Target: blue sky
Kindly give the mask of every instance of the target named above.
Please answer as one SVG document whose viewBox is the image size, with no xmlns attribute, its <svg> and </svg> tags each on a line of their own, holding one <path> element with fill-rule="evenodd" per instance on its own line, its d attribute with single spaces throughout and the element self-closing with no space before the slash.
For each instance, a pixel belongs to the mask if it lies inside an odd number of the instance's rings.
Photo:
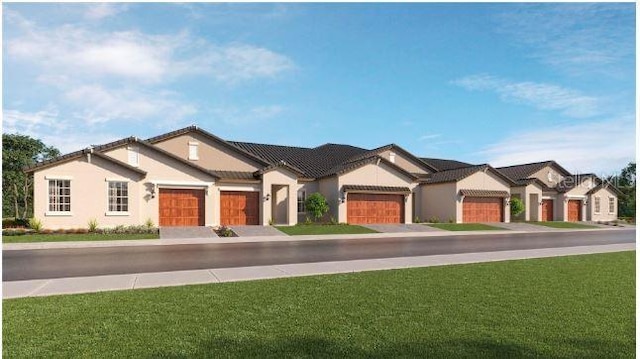
<svg viewBox="0 0 640 359">
<path fill-rule="evenodd" d="M 448 158 L 497 166 L 554 159 L 570 170 L 581 172 L 612 173 L 635 158 L 635 4 L 439 4 L 431 3 L 389 4 L 134 4 L 3 4 L 3 132 L 30 134 L 66 152 L 132 135 L 144 138 L 194 124 L 224 138 L 243 141 L 316 147 L 326 142 L 345 143 L 370 149 L 393 142 L 420 156 Z"/>
</svg>

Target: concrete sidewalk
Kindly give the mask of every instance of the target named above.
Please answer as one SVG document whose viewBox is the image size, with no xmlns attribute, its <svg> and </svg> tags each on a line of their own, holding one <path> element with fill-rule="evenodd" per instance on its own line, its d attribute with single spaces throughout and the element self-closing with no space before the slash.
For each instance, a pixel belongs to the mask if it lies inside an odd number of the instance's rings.
<svg viewBox="0 0 640 359">
<path fill-rule="evenodd" d="M 363 271 L 396 269 L 510 260 L 612 252 L 635 250 L 635 243 L 605 245 L 490 252 L 424 256 L 309 263 L 196 270 L 84 277 L 3 282 L 3 299 L 37 296 L 46 296 L 62 294 L 89 293 L 94 292 L 199 284 L 228 282 L 314 275 L 359 272 Z"/>
<path fill-rule="evenodd" d="M 304 241 L 362 239 L 389 238 L 401 237 L 438 237 L 453 236 L 496 235 L 535 233 L 570 232 L 582 232 L 620 230 L 626 229 L 617 227 L 611 228 L 576 229 L 550 229 L 546 228 L 539 230 L 503 230 L 481 231 L 442 231 L 387 233 L 347 234 L 284 236 L 259 236 L 237 237 L 159 239 L 155 240 L 124 240 L 100 241 L 54 242 L 20 243 L 9 243 L 3 244 L 3 250 L 63 249 L 68 248 L 93 248 L 162 245 L 195 244 L 222 244 L 288 241 Z"/>
</svg>

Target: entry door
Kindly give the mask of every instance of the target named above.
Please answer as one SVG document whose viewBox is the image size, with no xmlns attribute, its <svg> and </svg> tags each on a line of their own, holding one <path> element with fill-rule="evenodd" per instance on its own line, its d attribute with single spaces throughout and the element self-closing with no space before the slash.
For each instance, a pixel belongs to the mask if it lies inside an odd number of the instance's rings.
<svg viewBox="0 0 640 359">
<path fill-rule="evenodd" d="M 582 201 L 580 200 L 569 200 L 568 203 L 568 221 L 575 222 L 580 221 L 581 219 L 581 213 Z"/>
</svg>

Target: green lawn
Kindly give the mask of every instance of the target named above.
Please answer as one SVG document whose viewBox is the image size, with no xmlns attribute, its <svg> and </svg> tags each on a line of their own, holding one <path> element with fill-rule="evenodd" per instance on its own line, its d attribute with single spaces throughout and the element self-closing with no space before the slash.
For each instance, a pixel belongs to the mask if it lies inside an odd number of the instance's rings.
<svg viewBox="0 0 640 359">
<path fill-rule="evenodd" d="M 633 358 L 635 353 L 635 252 L 614 253 L 359 273 L 89 294 L 3 300 L 3 356 L 10 358 L 65 357 L 152 358 L 251 358 L 326 357 L 372 358 L 419 357 L 450 358 L 510 358 L 529 357 L 558 358 Z"/>
<path fill-rule="evenodd" d="M 373 233 L 377 233 L 377 231 L 364 227 L 356 225 L 316 225 L 310 224 L 312 225 L 283 226 L 274 227 L 288 235 L 318 235 L 341 234 L 354 234 Z"/>
<path fill-rule="evenodd" d="M 505 228 L 501 228 L 479 223 L 436 223 L 432 224 L 428 224 L 429 226 L 450 231 L 471 231 L 492 230 L 506 230 Z"/>
<path fill-rule="evenodd" d="M 597 226 L 589 225 L 573 222 L 548 221 L 546 222 L 525 222 L 528 223 L 538 225 L 555 228 L 573 228 L 577 229 L 598 228 Z"/>
<path fill-rule="evenodd" d="M 33 234 L 29 235 L 25 235 L 3 236 L 2 239 L 3 243 L 16 243 L 39 242 L 51 242 L 74 241 L 86 241 L 119 240 L 142 239 L 159 239 L 158 234 Z"/>
</svg>

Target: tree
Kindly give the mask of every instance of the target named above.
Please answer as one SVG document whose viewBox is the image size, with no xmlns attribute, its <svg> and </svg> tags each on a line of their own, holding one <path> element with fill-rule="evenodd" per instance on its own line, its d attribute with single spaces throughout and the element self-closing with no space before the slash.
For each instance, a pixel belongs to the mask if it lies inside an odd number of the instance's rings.
<svg viewBox="0 0 640 359">
<path fill-rule="evenodd" d="M 516 217 L 525 211 L 525 207 L 521 199 L 516 197 L 512 197 L 510 201 L 510 208 L 511 216 Z"/>
<path fill-rule="evenodd" d="M 619 217 L 631 217 L 635 218 L 636 187 L 636 162 L 630 162 L 626 167 L 621 170 L 620 174 L 610 177 L 608 180 L 614 184 L 623 194 L 618 199 L 618 213 Z"/>
<path fill-rule="evenodd" d="M 329 211 L 329 206 L 327 202 L 325 197 L 321 194 L 316 192 L 312 194 L 306 199 L 305 203 L 305 207 L 308 214 L 316 221 L 325 215 Z"/>
<path fill-rule="evenodd" d="M 51 146 L 48 146 L 38 139 L 33 138 L 29 136 L 17 134 L 2 134 L 2 180 L 3 202 L 2 211 L 3 217 L 12 216 L 16 218 L 25 218 L 29 216 L 33 213 L 33 176 L 27 174 L 23 171 L 24 167 L 31 165 L 39 161 L 50 159 L 60 155 L 60 151 Z"/>
</svg>

